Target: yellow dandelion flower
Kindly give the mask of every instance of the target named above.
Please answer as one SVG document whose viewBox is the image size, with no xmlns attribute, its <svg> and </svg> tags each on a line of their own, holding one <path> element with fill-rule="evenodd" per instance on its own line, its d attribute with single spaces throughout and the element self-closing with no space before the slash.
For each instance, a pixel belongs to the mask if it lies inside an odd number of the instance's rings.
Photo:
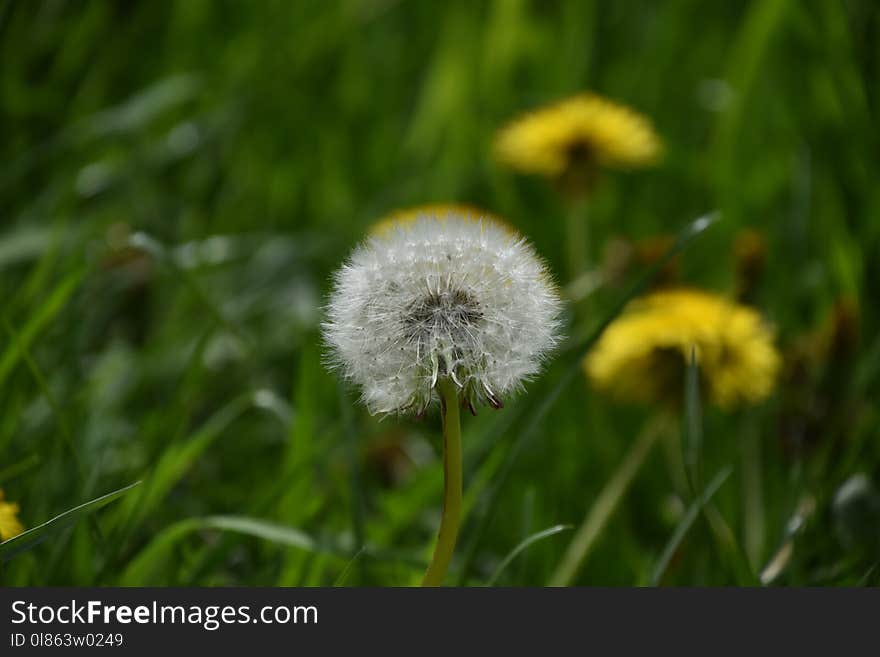
<svg viewBox="0 0 880 657">
<path fill-rule="evenodd" d="M 596 167 L 621 168 L 641 167 L 655 163 L 660 157 L 662 148 L 660 140 L 649 121 L 635 111 L 594 94 L 584 93 L 566 100 L 541 108 L 513 121 L 499 132 L 494 143 L 494 154 L 500 162 L 524 173 L 537 174 L 563 180 L 573 176 L 589 182 L 594 177 Z"/>
<path fill-rule="evenodd" d="M 760 401 L 772 392 L 781 361 L 770 331 L 755 310 L 708 293 L 687 289 L 675 289 L 656 292 L 632 302 L 620 317 L 610 325 L 584 362 L 585 371 L 596 386 L 618 397 L 635 401 L 671 401 L 681 399 L 686 362 L 692 352 L 696 354 L 704 390 L 709 400 L 724 408 Z"/>
<path fill-rule="evenodd" d="M 4 541 L 12 538 L 23 532 L 24 528 L 17 518 L 19 510 L 19 505 L 5 501 L 3 490 L 0 488 L 0 541 Z"/>
<path fill-rule="evenodd" d="M 505 220 L 494 214 L 475 206 L 464 204 L 429 204 L 396 210 L 378 221 L 370 228 L 369 233 L 375 236 L 389 235 L 396 228 L 402 228 L 413 223 L 420 217 L 425 216 L 434 217 L 443 222 L 450 215 L 476 222 L 481 221 L 490 222 L 511 234 L 517 234 L 516 230 Z"/>
</svg>

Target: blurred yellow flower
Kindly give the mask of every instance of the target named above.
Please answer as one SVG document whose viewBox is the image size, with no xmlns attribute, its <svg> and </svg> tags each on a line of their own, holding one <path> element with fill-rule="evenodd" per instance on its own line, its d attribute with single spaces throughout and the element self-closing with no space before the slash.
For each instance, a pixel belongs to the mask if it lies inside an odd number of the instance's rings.
<svg viewBox="0 0 880 657">
<path fill-rule="evenodd" d="M 371 226 L 369 233 L 375 236 L 388 235 L 394 228 L 403 227 L 413 223 L 421 216 L 434 217 L 441 221 L 451 215 L 475 222 L 482 221 L 490 222 L 512 234 L 518 233 L 508 222 L 494 214 L 473 205 L 452 203 L 450 204 L 430 204 L 400 209 L 389 214 Z"/>
<path fill-rule="evenodd" d="M 19 505 L 5 501 L 3 490 L 0 488 L 0 541 L 4 541 L 12 538 L 23 532 L 24 528 L 19 521 L 17 517 L 19 510 Z"/>
<path fill-rule="evenodd" d="M 696 354 L 704 391 L 710 400 L 723 408 L 760 401 L 772 392 L 781 361 L 770 331 L 755 310 L 729 301 L 719 296 L 691 289 L 674 289 L 656 292 L 632 302 L 620 317 L 611 324 L 584 362 L 584 367 L 593 384 L 618 397 L 635 401 L 671 401 L 681 399 L 686 361 L 692 352 Z"/>
<path fill-rule="evenodd" d="M 495 140 L 494 153 L 499 162 L 526 173 L 542 175 L 559 179 L 575 178 L 586 183 L 592 183 L 597 167 L 626 168 L 645 166 L 655 163 L 661 155 L 662 146 L 649 121 L 635 111 L 594 94 L 584 93 L 529 113 L 515 120 L 500 131 Z"/>
</svg>

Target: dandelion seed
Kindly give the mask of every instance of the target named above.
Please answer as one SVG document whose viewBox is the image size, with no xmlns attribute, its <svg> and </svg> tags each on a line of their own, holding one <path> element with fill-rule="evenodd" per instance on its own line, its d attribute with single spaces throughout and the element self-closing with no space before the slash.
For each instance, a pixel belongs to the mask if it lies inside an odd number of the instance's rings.
<svg viewBox="0 0 880 657">
<path fill-rule="evenodd" d="M 679 400 L 687 359 L 695 351 L 709 398 L 723 408 L 761 401 L 772 392 L 780 365 L 780 357 L 773 343 L 773 336 L 757 312 L 748 307 L 730 302 L 720 297 L 695 290 L 677 289 L 657 292 L 631 303 L 623 315 L 610 325 L 584 362 L 585 371 L 596 386 L 624 399 L 646 402 Z"/>
</svg>

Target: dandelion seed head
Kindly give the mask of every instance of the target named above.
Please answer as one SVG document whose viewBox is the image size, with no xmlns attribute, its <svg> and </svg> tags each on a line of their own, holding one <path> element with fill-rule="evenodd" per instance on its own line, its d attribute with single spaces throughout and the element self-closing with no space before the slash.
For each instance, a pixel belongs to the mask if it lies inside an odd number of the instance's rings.
<svg viewBox="0 0 880 657">
<path fill-rule="evenodd" d="M 323 328 L 331 365 L 361 388 L 363 401 L 371 413 L 423 413 L 436 396 L 435 389 L 439 377 L 448 377 L 457 385 L 461 399 L 472 408 L 482 404 L 498 407 L 540 369 L 542 363 L 559 339 L 561 302 L 542 260 L 523 238 L 491 221 L 474 220 L 451 212 L 444 216 L 425 214 L 415 220 L 373 236 L 357 249 L 336 275 Z"/>
</svg>

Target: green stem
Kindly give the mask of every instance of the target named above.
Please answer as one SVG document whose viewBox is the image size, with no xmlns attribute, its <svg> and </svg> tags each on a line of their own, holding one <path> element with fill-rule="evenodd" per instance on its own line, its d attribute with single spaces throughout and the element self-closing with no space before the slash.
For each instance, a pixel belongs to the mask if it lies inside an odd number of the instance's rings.
<svg viewBox="0 0 880 657">
<path fill-rule="evenodd" d="M 435 549 L 431 560 L 422 582 L 422 586 L 441 586 L 444 579 L 454 551 L 460 521 L 462 501 L 462 450 L 458 394 L 455 385 L 450 379 L 445 378 L 437 382 L 441 398 L 443 421 L 444 487 L 444 496 L 443 511 Z"/>
<path fill-rule="evenodd" d="M 589 248 L 589 229 L 585 201 L 572 201 L 567 209 L 566 216 L 566 232 L 569 266 L 569 275 L 571 280 L 575 280 L 590 268 Z"/>
<path fill-rule="evenodd" d="M 744 515 L 744 546 L 750 564 L 753 570 L 757 571 L 764 556 L 765 527 L 765 520 L 762 485 L 762 458 L 760 436 L 759 431 L 750 418 L 747 418 L 747 423 L 741 439 L 742 455 L 742 488 Z"/>
</svg>

